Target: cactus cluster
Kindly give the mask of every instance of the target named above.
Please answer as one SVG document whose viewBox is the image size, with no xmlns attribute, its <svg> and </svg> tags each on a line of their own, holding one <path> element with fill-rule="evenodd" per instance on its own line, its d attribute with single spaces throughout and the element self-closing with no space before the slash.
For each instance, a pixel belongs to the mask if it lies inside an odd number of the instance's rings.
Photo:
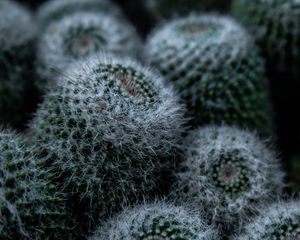
<svg viewBox="0 0 300 240">
<path fill-rule="evenodd" d="M 300 202 L 294 200 L 286 202 L 279 202 L 274 204 L 267 208 L 261 210 L 260 214 L 255 220 L 244 227 L 242 235 L 234 238 L 236 240 L 267 240 L 272 239 L 276 240 L 289 239 L 300 239 Z"/>
<path fill-rule="evenodd" d="M 300 30 L 299 26 L 300 16 L 300 2 L 297 0 L 292 0 L 288 1 L 284 0 L 255 0 L 251 1 L 243 0 L 234 0 L 233 5 L 233 15 L 248 27 L 263 51 L 267 59 L 281 69 L 299 73 L 300 49 Z"/>
<path fill-rule="evenodd" d="M 24 117 L 24 109 L 22 104 L 26 93 L 27 85 L 33 84 L 33 80 L 30 76 L 30 71 L 32 68 L 33 47 L 35 34 L 35 26 L 28 10 L 16 3 L 8 0 L 2 0 L 0 3 L 0 78 L 0 123 L 4 124 L 19 125 L 22 121 Z"/>
<path fill-rule="evenodd" d="M 242 223 L 255 212 L 260 205 L 273 200 L 281 193 L 283 186 L 283 174 L 280 168 L 279 162 L 274 153 L 252 133 L 247 131 L 232 127 L 219 127 L 211 126 L 194 130 L 187 138 L 185 142 L 186 146 L 185 160 L 181 164 L 182 170 L 176 173 L 177 181 L 173 188 L 172 195 L 177 198 L 180 202 L 191 201 L 198 207 L 204 206 L 210 216 L 217 221 L 221 221 L 226 224 L 235 224 L 238 228 L 238 223 Z"/>
<path fill-rule="evenodd" d="M 71 63 L 87 57 L 101 51 L 113 52 L 119 54 L 126 54 L 138 55 L 141 43 L 140 40 L 132 26 L 124 20 L 120 21 L 114 17 L 106 14 L 83 12 L 79 12 L 65 17 L 59 20 L 54 22 L 48 26 L 42 35 L 38 45 L 38 61 L 39 67 L 38 72 L 41 78 L 39 84 L 42 89 L 46 87 L 49 83 L 53 84 L 53 79 Z"/>
<path fill-rule="evenodd" d="M 112 16 L 118 17 L 119 19 L 123 18 L 123 15 L 121 11 L 118 6 L 114 4 L 111 0 L 50 0 L 41 5 L 37 12 L 37 18 L 41 26 L 44 27 L 53 22 L 57 21 L 66 16 L 79 12 L 101 13 L 106 13 Z"/>
<path fill-rule="evenodd" d="M 40 167 L 42 163 L 35 158 L 32 154 L 33 149 L 26 144 L 22 137 L 11 131 L 7 130 L 1 130 L 0 133 L 0 239 L 12 240 L 19 239 L 57 239 L 63 237 L 69 237 L 73 232 L 71 230 L 74 226 L 69 221 L 67 217 L 67 210 L 64 204 L 64 195 L 60 194 L 50 181 L 50 175 Z"/>
<path fill-rule="evenodd" d="M 94 56 L 82 63 L 75 64 L 59 79 L 57 88 L 48 93 L 44 102 L 40 107 L 31 125 L 32 134 L 45 160 L 57 176 L 57 181 L 65 190 L 79 195 L 80 199 L 86 200 L 106 214 L 112 209 L 118 208 L 122 204 L 137 198 L 154 188 L 156 182 L 159 178 L 158 174 L 165 162 L 160 160 L 175 154 L 184 128 L 184 110 L 172 88 L 166 86 L 160 76 L 153 73 L 132 60 L 106 56 Z"/>
<path fill-rule="evenodd" d="M 169 18 L 174 17 L 180 15 L 185 15 L 193 11 L 223 11 L 227 9 L 230 5 L 230 0 L 189 0 L 190 1 L 182 0 L 146 0 L 146 6 L 152 15 L 158 19 Z"/>
<path fill-rule="evenodd" d="M 174 239 L 179 240 L 214 240 L 219 239 L 219 235 L 218 230 L 213 227 L 208 225 L 199 215 L 183 207 L 174 206 L 173 204 L 169 204 L 162 202 L 158 202 L 153 204 L 146 204 L 139 206 L 134 207 L 136 208 L 125 210 L 123 213 L 107 222 L 104 226 L 100 227 L 93 237 L 89 240 L 100 240 L 104 239 L 109 240 L 163 240 Z"/>
<path fill-rule="evenodd" d="M 269 134 L 271 130 L 270 108 L 268 100 L 268 93 L 267 82 L 264 76 L 264 69 L 263 64 L 252 42 L 251 38 L 243 28 L 231 18 L 212 15 L 193 15 L 188 17 L 175 20 L 154 31 L 148 40 L 146 48 L 150 63 L 157 67 L 165 78 L 174 84 L 178 91 L 188 104 L 190 112 L 194 120 L 193 125 L 217 124 L 224 123 L 258 130 L 262 134 Z"/>
</svg>

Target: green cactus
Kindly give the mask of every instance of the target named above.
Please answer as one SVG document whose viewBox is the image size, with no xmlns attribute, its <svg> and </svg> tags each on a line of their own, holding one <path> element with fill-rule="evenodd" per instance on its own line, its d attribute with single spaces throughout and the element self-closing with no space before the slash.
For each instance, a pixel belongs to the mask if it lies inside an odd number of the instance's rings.
<svg viewBox="0 0 300 240">
<path fill-rule="evenodd" d="M 218 229 L 208 225 L 203 218 L 203 219 L 195 213 L 184 207 L 180 207 L 162 202 L 158 202 L 153 204 L 145 204 L 125 211 L 117 217 L 111 219 L 97 230 L 93 237 L 89 238 L 91 240 L 154 240 L 200 240 L 204 239 L 207 240 L 220 239 Z"/>
<path fill-rule="evenodd" d="M 29 11 L 18 4 L 7 0 L 0 1 L 0 85 L 0 123 L 7 125 L 17 126 L 21 125 L 24 119 L 25 112 L 24 109 L 24 100 L 26 93 L 27 86 L 34 83 L 30 82 L 33 64 L 33 50 L 35 31 L 35 26 L 30 15 Z"/>
<path fill-rule="evenodd" d="M 264 135 L 270 134 L 272 126 L 268 94 L 267 82 L 264 76 L 264 69 L 263 64 L 250 37 L 244 29 L 231 18 L 212 15 L 194 15 L 172 21 L 155 31 L 148 40 L 146 51 L 153 66 L 157 67 L 166 79 L 174 83 L 176 88 L 188 105 L 194 125 L 205 125 L 209 123 L 236 125 L 257 130 Z"/>
<path fill-rule="evenodd" d="M 191 13 L 189 12 L 202 11 L 219 11 L 223 12 L 227 10 L 230 6 L 231 0 L 175 0 L 146 0 L 146 6 L 151 13 L 158 19 L 164 18 L 168 18 L 173 17 L 177 15 L 183 15 Z"/>
<path fill-rule="evenodd" d="M 297 0 L 250 0 L 252 1 L 244 0 L 233 0 L 233 15 L 248 27 L 270 63 L 280 69 L 289 71 L 299 75 L 300 49 L 300 31 L 299 27 L 300 15 L 300 2 Z"/>
<path fill-rule="evenodd" d="M 56 21 L 57 21 L 66 16 L 71 15 L 78 12 L 102 13 L 107 13 L 116 17 L 124 19 L 123 15 L 119 7 L 109 0 L 50 0 L 41 5 L 37 12 L 37 17 L 42 28 Z"/>
<path fill-rule="evenodd" d="M 40 149 L 44 154 L 43 158 L 54 172 L 61 187 L 74 198 L 74 202 L 93 209 L 81 212 L 88 216 L 92 213 L 105 215 L 127 203 L 137 199 L 154 188 L 159 177 L 158 173 L 164 164 L 159 159 L 175 155 L 183 129 L 183 109 L 171 88 L 165 86 L 161 77 L 142 67 L 137 63 L 133 61 L 104 56 L 95 56 L 83 62 L 73 65 L 58 81 L 58 86 L 47 95 L 45 102 L 41 105 L 31 126 L 33 136 Z"/>
<path fill-rule="evenodd" d="M 67 239 L 75 231 L 70 229 L 74 227 L 67 219 L 67 210 L 64 203 L 64 196 L 57 192 L 53 184 L 51 184 L 49 174 L 41 168 L 42 162 L 37 161 L 35 157 L 32 155 L 33 149 L 26 144 L 22 137 L 8 130 L 2 130 L 0 133 L 0 239 L 10 240 L 23 239 Z"/>
<path fill-rule="evenodd" d="M 133 27 L 129 23 L 124 20 L 120 21 L 114 17 L 105 14 L 85 12 L 79 12 L 65 17 L 49 25 L 42 34 L 38 44 L 37 58 L 38 64 L 38 74 L 40 78 L 38 86 L 41 90 L 45 90 L 50 85 L 51 87 L 57 75 L 62 72 L 72 63 L 97 53 L 101 51 L 110 52 L 117 54 L 130 54 L 134 56 L 139 55 L 142 47 L 141 41 Z"/>
</svg>

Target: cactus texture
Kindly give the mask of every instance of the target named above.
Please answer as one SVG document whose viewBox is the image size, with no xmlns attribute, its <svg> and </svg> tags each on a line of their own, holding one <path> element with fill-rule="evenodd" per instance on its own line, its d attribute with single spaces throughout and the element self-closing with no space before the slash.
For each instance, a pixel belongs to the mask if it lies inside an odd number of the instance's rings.
<svg viewBox="0 0 300 240">
<path fill-rule="evenodd" d="M 57 176 L 58 183 L 62 183 L 65 190 L 79 195 L 80 199 L 87 200 L 88 204 L 99 209 L 106 215 L 111 209 L 116 209 L 122 204 L 137 198 L 142 194 L 151 190 L 159 178 L 157 174 L 163 163 L 158 159 L 171 156 L 175 153 L 180 140 L 184 121 L 184 110 L 172 88 L 166 87 L 160 76 L 153 73 L 132 60 L 120 59 L 116 57 L 102 56 L 95 56 L 83 62 L 74 65 L 59 79 L 57 88 L 50 92 L 41 106 L 32 125 L 33 136 L 45 154 L 44 158 Z"/>
<path fill-rule="evenodd" d="M 234 238 L 236 240 L 267 240 L 271 239 L 274 240 L 291 239 L 295 239 L 295 240 L 300 238 L 300 202 L 291 200 L 287 202 L 282 202 L 276 203 L 271 206 L 267 208 L 262 209 L 259 216 L 252 222 L 245 227 L 241 236 Z"/>
<path fill-rule="evenodd" d="M 265 55 L 268 59 L 270 61 L 278 67 L 282 69 L 297 72 L 299 73 L 300 49 L 300 30 L 299 26 L 300 16 L 300 0 L 255 0 L 251 1 L 243 0 L 235 0 L 233 3 L 233 14 L 248 27 L 261 47 Z"/>
<path fill-rule="evenodd" d="M 23 139 L 13 132 L 3 129 L 0 133 L 0 239 L 10 240 L 25 239 L 57 239 L 61 238 L 65 239 L 69 236 L 72 225 L 69 225 L 65 219 L 67 215 L 67 210 L 64 205 L 63 195 L 59 194 L 54 187 L 49 181 L 50 177 L 47 172 L 42 170 L 40 167 L 41 162 L 37 161 L 31 153 L 32 149 L 25 144 Z"/>
<path fill-rule="evenodd" d="M 58 72 L 63 70 L 71 63 L 87 57 L 100 51 L 106 51 L 121 54 L 129 53 L 133 55 L 137 55 L 141 44 L 139 37 L 132 26 L 124 20 L 122 22 L 111 16 L 100 14 L 84 12 L 66 16 L 59 21 L 50 24 L 43 34 L 39 42 L 38 51 L 38 61 L 40 66 L 38 72 L 41 77 L 40 84 L 42 89 L 49 82 L 53 81 Z"/>
<path fill-rule="evenodd" d="M 163 202 L 157 202 L 159 203 L 141 205 L 132 209 L 126 210 L 121 214 L 108 222 L 98 229 L 94 236 L 89 239 L 92 240 L 103 240 L 101 239 L 111 240 L 164 240 L 172 239 L 177 240 L 214 240 L 219 239 L 219 235 L 218 231 L 212 227 L 207 225 L 204 220 L 193 212 L 182 207 L 178 207 L 171 204 L 167 204 Z"/>
<path fill-rule="evenodd" d="M 254 213 L 256 212 L 258 206 L 266 202 L 270 202 L 280 194 L 283 187 L 283 174 L 280 169 L 279 162 L 272 151 L 252 133 L 232 127 L 217 127 L 211 126 L 194 130 L 186 139 L 186 150 L 185 159 L 182 164 L 182 170 L 176 173 L 177 182 L 175 184 L 171 195 L 183 202 L 190 201 L 197 207 L 204 206 L 210 216 L 217 221 L 221 221 L 228 226 L 234 223 L 235 227 L 239 227 L 238 223 L 242 223 Z"/>
<path fill-rule="evenodd" d="M 66 16 L 79 12 L 101 13 L 106 13 L 123 19 L 123 15 L 121 11 L 118 6 L 113 3 L 113 1 L 107 0 L 51 0 L 46 2 L 38 9 L 37 16 L 42 28 L 49 24 L 53 22 L 57 21 Z"/>
<path fill-rule="evenodd" d="M 146 5 L 148 9 L 157 19 L 173 17 L 177 15 L 184 15 L 189 13 L 192 11 L 225 11 L 229 8 L 230 4 L 230 0 L 189 0 L 190 1 L 182 0 L 146 0 Z"/>
<path fill-rule="evenodd" d="M 20 5 L 11 1 L 3 0 L 0 3 L 0 82 L 0 123 L 5 124 L 19 125 L 23 121 L 24 110 L 22 104 L 24 100 L 27 85 L 34 83 L 27 80 L 30 79 L 30 70 L 32 67 L 32 59 L 33 45 L 35 33 L 35 26 L 28 11 Z"/>
<path fill-rule="evenodd" d="M 259 57 L 250 37 L 240 25 L 230 18 L 212 15 L 193 15 L 188 17 L 172 21 L 154 32 L 149 38 L 146 48 L 150 61 L 168 80 L 174 82 L 178 91 L 188 104 L 191 114 L 194 118 L 194 125 L 217 124 L 224 123 L 258 130 L 262 134 L 267 134 L 271 132 L 270 109 L 268 99 L 267 81 L 264 77 L 264 70 L 262 61 Z"/>
</svg>

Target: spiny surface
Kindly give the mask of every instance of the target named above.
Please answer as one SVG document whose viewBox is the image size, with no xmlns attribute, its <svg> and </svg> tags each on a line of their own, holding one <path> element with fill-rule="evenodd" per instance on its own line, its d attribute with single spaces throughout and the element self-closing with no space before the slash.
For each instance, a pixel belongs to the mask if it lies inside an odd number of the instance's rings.
<svg viewBox="0 0 300 240">
<path fill-rule="evenodd" d="M 270 202 L 280 194 L 283 187 L 283 174 L 280 169 L 279 162 L 272 151 L 260 140 L 256 136 L 250 132 L 231 127 L 216 127 L 212 126 L 197 129 L 190 133 L 185 142 L 186 149 L 185 158 L 181 165 L 181 170 L 176 173 L 177 182 L 173 187 L 172 196 L 179 199 L 180 202 L 190 201 L 197 207 L 204 206 L 211 217 L 226 224 L 231 224 L 236 222 L 243 223 L 253 213 L 257 212 L 257 206 L 266 202 Z"/>
<path fill-rule="evenodd" d="M 93 237 L 89 240 L 100 240 L 104 239 L 109 240 L 211 240 L 219 239 L 219 235 L 218 231 L 212 227 L 207 225 L 204 220 L 193 212 L 182 207 L 173 206 L 172 204 L 167 204 L 163 202 L 156 202 L 158 203 L 138 206 L 132 209 L 126 210 L 123 213 L 107 222 L 104 226 L 100 227 Z"/>
<path fill-rule="evenodd" d="M 271 123 L 267 83 L 264 77 L 264 68 L 250 37 L 243 28 L 230 18 L 211 15 L 193 15 L 188 17 L 172 21 L 153 32 L 148 41 L 146 48 L 151 64 L 158 68 L 164 77 L 175 84 L 176 88 L 188 105 L 191 115 L 194 119 L 193 125 L 219 124 L 224 123 L 258 130 L 262 134 L 270 134 Z"/>
<path fill-rule="evenodd" d="M 41 5 L 37 12 L 37 17 L 42 28 L 49 24 L 53 22 L 57 21 L 66 16 L 71 15 L 78 12 L 88 12 L 97 14 L 106 13 L 112 16 L 119 17 L 117 18 L 123 19 L 123 15 L 120 9 L 112 1 L 108 0 L 50 0 Z"/>
<path fill-rule="evenodd" d="M 0 123 L 5 124 L 19 125 L 22 121 L 24 116 L 24 109 L 23 104 L 27 85 L 30 84 L 34 84 L 29 82 L 30 76 L 30 70 L 32 69 L 33 51 L 33 45 L 35 33 L 35 26 L 28 10 L 16 3 L 11 1 L 4 0 L 0 2 L 0 46 L 1 44 L 0 53 Z"/>
<path fill-rule="evenodd" d="M 37 144 L 44 154 L 44 159 L 57 177 L 57 184 L 62 186 L 70 195 L 78 195 L 80 202 L 88 201 L 85 205 L 96 209 L 95 213 L 100 212 L 106 214 L 122 205 L 139 198 L 143 194 L 152 190 L 155 186 L 160 177 L 158 173 L 167 162 L 162 163 L 160 159 L 174 156 L 184 130 L 183 125 L 184 110 L 172 88 L 165 86 L 161 77 L 155 74 L 131 60 L 120 59 L 115 57 L 95 56 L 86 61 L 75 65 L 59 79 L 57 88 L 48 94 L 45 101 L 40 107 L 32 124 L 32 132 Z"/>
<path fill-rule="evenodd" d="M 58 74 L 66 69 L 70 63 L 83 59 L 100 51 L 112 52 L 118 54 L 127 54 L 138 55 L 140 49 L 141 43 L 139 38 L 133 27 L 125 21 L 120 21 L 113 17 L 97 13 L 82 12 L 71 15 L 69 15 L 49 25 L 43 33 L 38 45 L 38 59 L 39 67 L 38 72 L 41 78 L 40 82 L 41 88 L 45 88 L 46 83 L 44 81 L 48 82 L 53 85 L 53 80 Z"/>
<path fill-rule="evenodd" d="M 10 131 L 1 129 L 0 134 L 0 239 L 23 239 L 57 239 L 61 237 L 67 238 L 72 235 L 71 229 L 74 225 L 67 225 L 67 209 L 65 208 L 63 196 L 57 192 L 53 185 L 49 182 L 50 178 L 49 174 L 40 167 L 42 163 L 36 160 L 32 153 L 33 149 L 26 145 L 21 137 Z"/>
<path fill-rule="evenodd" d="M 299 26 L 300 18 L 300 0 L 256 0 L 252 1 L 242 0 L 235 0 L 233 3 L 233 14 L 248 27 L 263 51 L 265 55 L 271 63 L 284 70 L 292 71 L 299 74 L 300 48 L 300 30 Z"/>
<path fill-rule="evenodd" d="M 277 240 L 295 240 L 300 239 L 300 202 L 292 200 L 288 202 L 279 202 L 274 204 L 267 208 L 262 209 L 259 216 L 255 219 L 249 224 L 242 229 L 243 233 L 241 236 L 234 238 L 236 240 L 270 240 L 268 239 Z"/>
</svg>

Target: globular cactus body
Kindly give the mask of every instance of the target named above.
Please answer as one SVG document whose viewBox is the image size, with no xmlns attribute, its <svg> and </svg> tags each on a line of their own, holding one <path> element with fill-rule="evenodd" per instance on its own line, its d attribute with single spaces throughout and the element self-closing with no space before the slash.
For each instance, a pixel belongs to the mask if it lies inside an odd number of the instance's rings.
<svg viewBox="0 0 300 240">
<path fill-rule="evenodd" d="M 274 204 L 267 208 L 262 209 L 259 216 L 253 221 L 247 225 L 242 229 L 243 233 L 242 235 L 232 239 L 239 240 L 267 240 L 272 239 L 276 240 L 289 239 L 300 239 L 300 202 L 291 200 L 287 202 L 279 202 Z"/>
<path fill-rule="evenodd" d="M 81 200 L 88 201 L 87 205 L 94 207 L 106 214 L 124 204 L 140 197 L 143 193 L 151 191 L 159 178 L 158 173 L 164 164 L 160 159 L 174 155 L 180 142 L 184 119 L 184 110 L 172 88 L 165 86 L 161 77 L 144 68 L 134 61 L 104 56 L 93 56 L 89 60 L 74 65 L 59 79 L 57 89 L 53 89 L 46 97 L 45 102 L 41 105 L 31 126 L 33 135 L 40 148 L 45 150 L 44 158 L 57 176 L 58 182 L 67 192 L 77 194 Z"/>
<path fill-rule="evenodd" d="M 96 14 L 106 13 L 121 19 L 123 19 L 123 15 L 120 9 L 112 1 L 108 0 L 52 0 L 45 3 L 39 8 L 37 13 L 37 17 L 42 28 L 56 21 L 57 21 L 66 16 L 71 15 L 78 12 L 88 12 Z"/>
<path fill-rule="evenodd" d="M 235 0 L 233 3 L 233 14 L 243 23 L 248 27 L 270 63 L 278 68 L 299 74 L 300 48 L 300 30 L 299 26 L 300 16 L 300 0 L 294 0 L 287 1 L 283 0 L 256 0 L 252 1 L 242 0 Z"/>
<path fill-rule="evenodd" d="M 207 225 L 203 219 L 194 212 L 189 211 L 183 207 L 179 207 L 169 204 L 159 202 L 154 204 L 147 204 L 136 207 L 132 209 L 126 210 L 121 214 L 108 222 L 98 229 L 94 236 L 89 239 L 92 240 L 100 240 L 104 239 L 109 240 L 149 240 L 156 239 L 160 240 L 164 239 L 169 240 L 206 240 L 219 239 L 219 234 L 217 229 Z"/>
<path fill-rule="evenodd" d="M 271 132 L 270 106 L 269 107 L 267 82 L 264 76 L 264 70 L 263 63 L 256 50 L 249 35 L 240 25 L 230 18 L 212 15 L 192 15 L 192 16 L 172 21 L 154 32 L 148 40 L 146 51 L 152 64 L 160 70 L 167 80 L 174 83 L 178 91 L 188 104 L 194 125 L 217 124 L 223 123 L 256 129 L 262 134 L 267 134 Z"/>
<path fill-rule="evenodd" d="M 98 52 L 112 52 L 116 54 L 125 55 L 125 54 L 138 55 L 141 48 L 141 42 L 134 29 L 131 25 L 124 20 L 122 22 L 111 16 L 100 14 L 84 12 L 66 16 L 60 20 L 53 23 L 48 26 L 42 35 L 38 45 L 38 61 L 39 67 L 38 71 L 40 78 L 40 88 L 45 88 L 47 84 L 52 83 L 53 79 L 71 63 L 81 60 Z"/>
<path fill-rule="evenodd" d="M 216 127 L 212 126 L 198 129 L 191 133 L 186 140 L 186 149 L 185 160 L 181 163 L 182 170 L 175 174 L 177 179 L 172 191 L 171 195 L 183 202 L 189 201 L 197 207 L 202 206 L 206 209 L 210 217 L 222 223 L 226 228 L 232 225 L 237 228 L 255 213 L 260 205 L 273 200 L 281 193 L 283 186 L 283 174 L 280 169 L 279 162 L 272 151 L 253 134 L 247 131 L 241 130 L 231 127 Z"/>
<path fill-rule="evenodd" d="M 56 191 L 50 181 L 50 177 L 48 173 L 40 168 L 40 164 L 32 154 L 33 149 L 27 146 L 22 137 L 8 130 L 2 130 L 0 133 L 0 239 L 12 240 L 19 239 L 56 239 L 62 237 L 67 238 L 72 235 L 71 229 L 74 225 L 68 225 L 67 210 L 64 204 L 63 195 Z"/>
<path fill-rule="evenodd" d="M 29 11 L 18 4 L 7 0 L 0 1 L 0 68 L 0 123 L 4 124 L 19 125 L 22 123 L 24 116 L 24 108 L 23 104 L 26 93 L 27 85 L 34 83 L 30 81 L 33 58 L 33 49 L 35 33 L 35 26 L 30 15 Z"/>
</svg>

